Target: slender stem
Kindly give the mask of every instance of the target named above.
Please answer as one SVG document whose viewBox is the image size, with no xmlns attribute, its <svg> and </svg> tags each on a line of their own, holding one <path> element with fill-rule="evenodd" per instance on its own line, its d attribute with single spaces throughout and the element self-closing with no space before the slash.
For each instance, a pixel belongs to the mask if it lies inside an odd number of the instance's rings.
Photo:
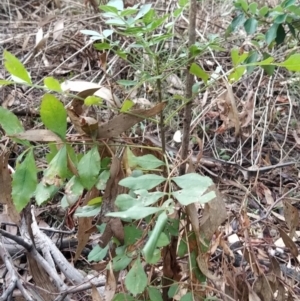
<svg viewBox="0 0 300 301">
<path fill-rule="evenodd" d="M 193 94 L 192 90 L 194 82 L 194 77 L 189 71 L 191 65 L 194 60 L 192 53 L 189 53 L 189 60 L 186 71 L 186 99 L 189 101 L 186 103 L 184 115 L 183 132 L 182 145 L 181 158 L 183 162 L 187 158 L 189 149 L 190 131 L 190 127 L 192 118 L 192 114 Z M 188 41 L 189 48 L 195 44 L 196 34 L 196 29 L 195 31 L 196 26 L 197 6 L 197 0 L 190 0 L 189 19 L 189 43 Z M 186 164 L 182 164 L 179 171 L 180 175 L 185 174 L 185 168 Z"/>
<path fill-rule="evenodd" d="M 160 113 L 160 127 L 161 135 L 162 151 L 164 155 L 165 153 L 166 148 L 165 133 L 164 114 L 163 109 Z M 158 98 L 159 102 L 163 102 L 161 84 L 161 79 L 159 78 L 156 80 L 158 92 Z M 160 71 L 158 59 L 159 58 L 155 57 L 156 63 L 157 76 L 158 75 L 160 75 Z"/>
</svg>

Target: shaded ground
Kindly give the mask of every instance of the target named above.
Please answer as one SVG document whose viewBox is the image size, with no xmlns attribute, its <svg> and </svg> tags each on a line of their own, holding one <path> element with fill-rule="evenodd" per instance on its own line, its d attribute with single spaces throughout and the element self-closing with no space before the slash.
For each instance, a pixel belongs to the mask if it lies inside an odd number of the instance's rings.
<svg viewBox="0 0 300 301">
<path fill-rule="evenodd" d="M 300 275 L 297 271 L 298 263 L 298 240 L 294 243 L 282 233 L 298 230 L 299 177 L 300 119 L 297 80 L 293 81 L 292 76 L 279 69 L 272 78 L 265 75 L 262 70 L 258 69 L 249 76 L 246 76 L 231 88 L 220 81 L 196 99 L 193 111 L 193 134 L 201 138 L 190 146 L 201 161 L 197 171 L 212 178 L 226 198 L 228 220 L 224 228 L 231 251 L 227 250 L 227 255 L 234 255 L 234 270 L 227 270 L 228 264 L 217 251 L 212 257 L 212 269 L 224 275 L 227 281 L 238 274 L 253 281 L 253 272 L 257 283 L 263 285 L 262 275 L 268 271 L 276 275 L 290 294 L 299 294 Z M 73 1 L 63 1 L 57 9 L 58 2 L 19 1 L 15 0 L 0 4 L 0 47 L 9 51 L 19 58 L 30 72 L 34 83 L 41 84 L 45 76 L 53 76 L 61 81 L 72 80 L 82 80 L 98 83 L 111 89 L 122 101 L 128 92 L 116 82 L 121 79 L 133 79 L 138 76 L 137 72 L 123 61 L 112 55 L 107 59 L 110 81 L 102 74 L 100 53 L 95 50 L 85 35 L 79 32 L 86 29 L 101 32 L 107 28 L 101 16 L 92 9 L 91 5 Z M 225 42 L 222 36 L 231 19 L 232 14 L 232 6 L 230 2 L 223 3 L 204 1 L 199 11 L 198 28 L 198 42 L 205 43 L 212 34 L 216 35 L 216 42 L 225 47 L 223 52 L 206 52 L 201 59 L 200 63 L 204 69 L 212 73 L 222 66 L 224 73 L 231 68 L 230 51 L 235 46 L 240 47 L 244 37 L 241 31 Z M 1 88 L 0 101 L 2 106 L 8 108 L 21 118 L 27 128 L 40 127 L 38 110 L 43 91 L 37 89 L 14 87 Z M 164 98 L 168 101 L 167 114 L 169 117 L 178 104 L 174 99 L 183 93 L 184 81 L 182 74 L 183 66 L 170 76 L 170 72 L 164 85 Z M 168 150 L 176 153 L 179 147 L 173 140 L 173 134 L 182 127 L 182 114 L 177 114 L 171 119 L 167 132 Z M 170 45 L 172 51 L 187 39 L 187 20 L 182 18 L 175 27 L 175 38 Z M 139 141 L 151 146 L 160 146 L 157 130 L 150 124 L 146 124 L 144 134 Z M 47 214 L 42 214 L 42 219 L 49 225 L 56 227 L 55 220 L 63 220 L 64 212 L 60 218 L 57 206 L 53 205 Z M 156 98 L 155 87 L 148 86 L 135 91 L 135 98 L 145 98 L 153 102 Z M 167 12 L 175 9 L 175 3 L 157 3 L 159 10 Z M 269 253 L 275 256 L 280 268 L 279 274 L 270 266 Z M 238 268 L 243 260 L 242 255 L 255 261 L 256 268 L 245 264 Z M 110 116 L 108 112 L 91 112 L 103 121 Z M 20 154 L 20 149 L 12 149 L 10 163 L 14 166 L 14 158 Z M 279 59 L 284 49 L 274 50 L 273 56 Z M 0 78 L 9 77 L 1 63 Z M 125 37 L 120 37 L 120 43 L 130 43 Z M 236 123 L 240 123 L 240 132 L 236 133 Z M 170 157 L 171 163 L 176 164 L 175 157 Z M 149 93 L 148 87 L 154 89 L 154 93 Z M 66 98 L 62 100 L 66 104 L 71 100 Z M 2 144 L 8 142 L 2 137 Z M 40 165 L 45 166 L 42 159 Z"/>
</svg>

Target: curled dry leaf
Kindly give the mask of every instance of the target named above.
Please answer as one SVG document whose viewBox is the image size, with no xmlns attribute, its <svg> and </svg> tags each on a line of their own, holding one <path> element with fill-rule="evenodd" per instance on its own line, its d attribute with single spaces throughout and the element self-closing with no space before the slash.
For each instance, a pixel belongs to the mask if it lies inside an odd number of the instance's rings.
<svg viewBox="0 0 300 301">
<path fill-rule="evenodd" d="M 62 142 L 61 138 L 51 131 L 49 130 L 37 129 L 39 130 L 28 130 L 24 132 L 14 135 L 10 136 L 12 137 L 24 140 L 39 142 L 53 142 L 62 143 Z"/>
<path fill-rule="evenodd" d="M 299 214 L 297 208 L 293 206 L 286 200 L 283 202 L 284 216 L 290 232 L 289 235 L 292 239 L 295 236 L 297 227 L 298 227 L 299 223 Z"/>
<path fill-rule="evenodd" d="M 18 225 L 19 225 L 20 221 L 21 218 L 19 213 L 17 212 L 15 207 L 11 196 L 12 190 L 12 185 L 11 187 L 12 180 L 10 172 L 8 168 L 8 163 L 9 153 L 3 153 L 3 151 L 0 155 L 0 203 L 5 204 L 7 207 L 7 213 L 11 221 Z"/>
<path fill-rule="evenodd" d="M 80 256 L 82 251 L 86 245 L 89 239 L 90 234 L 86 232 L 86 229 L 88 229 L 92 227 L 92 225 L 93 217 L 80 217 L 78 220 L 78 234 L 77 232 L 78 243 L 74 260 L 77 261 Z M 89 191 L 88 191 L 83 202 L 82 206 L 83 206 L 87 205 L 89 201 L 95 198 L 99 195 L 99 191 L 95 188 L 93 188 Z"/>
<path fill-rule="evenodd" d="M 245 127 L 249 125 L 253 118 L 253 112 L 255 104 L 255 98 L 253 95 L 253 90 L 252 90 L 250 91 L 249 91 L 247 99 L 245 103 L 243 103 L 243 109 L 241 113 L 239 114 L 239 118 L 241 123 L 241 127 Z"/>
<path fill-rule="evenodd" d="M 100 125 L 98 129 L 98 138 L 110 138 L 119 136 L 122 133 L 129 129 L 133 126 L 139 122 L 143 121 L 143 120 L 156 115 L 160 113 L 164 108 L 166 104 L 164 103 L 160 103 L 150 109 L 146 110 L 140 109 L 134 110 L 124 113 L 119 114 L 112 119 L 105 123 Z"/>
<path fill-rule="evenodd" d="M 62 18 L 61 20 L 56 21 L 54 25 L 53 36 L 53 40 L 55 40 L 60 41 L 62 37 L 63 33 L 64 26 L 64 22 Z"/>
<path fill-rule="evenodd" d="M 111 107 L 115 107 L 119 108 L 121 107 L 121 103 L 118 97 L 109 89 L 103 86 L 93 83 L 85 81 L 77 80 L 75 81 L 66 81 L 61 84 L 61 87 L 63 91 L 67 91 L 80 92 L 77 96 L 83 98 L 83 99 L 87 97 L 88 96 L 94 95 L 99 97 L 106 101 L 108 106 Z M 90 92 L 94 90 L 93 94 Z"/>
<path fill-rule="evenodd" d="M 280 235 L 286 247 L 290 248 L 291 253 L 296 259 L 298 256 L 298 249 L 296 245 L 293 241 L 287 234 L 285 231 L 280 228 L 279 229 Z"/>
</svg>

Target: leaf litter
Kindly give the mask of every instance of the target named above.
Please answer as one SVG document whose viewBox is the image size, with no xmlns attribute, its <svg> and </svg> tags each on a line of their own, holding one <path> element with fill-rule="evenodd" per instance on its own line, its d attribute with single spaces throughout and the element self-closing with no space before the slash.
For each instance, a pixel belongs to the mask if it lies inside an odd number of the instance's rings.
<svg viewBox="0 0 300 301">
<path fill-rule="evenodd" d="M 265 173 L 258 173 L 260 168 L 277 165 L 288 161 L 299 162 L 299 143 L 300 127 L 298 123 L 300 113 L 299 106 L 295 100 L 298 94 L 297 87 L 286 84 L 282 87 L 281 74 L 271 80 L 273 91 L 267 91 L 267 79 L 256 73 L 246 80 L 253 83 L 250 88 L 242 81 L 233 87 L 226 83 L 222 83 L 217 87 L 211 88 L 203 102 L 202 95 L 195 101 L 202 105 L 195 113 L 195 135 L 202 138 L 204 124 L 206 131 L 201 163 L 197 168 L 197 172 L 212 177 L 218 188 L 213 188 L 217 195 L 215 201 L 192 209 L 201 214 L 199 231 L 203 232 L 211 242 L 210 251 L 198 259 L 200 269 L 210 279 L 211 283 L 235 300 L 272 300 L 273 294 L 277 293 L 277 300 L 286 300 L 300 293 L 299 285 L 300 279 L 297 269 L 299 262 L 299 246 L 296 239 L 299 226 L 298 204 L 299 200 L 299 190 L 297 186 L 299 175 L 295 164 L 270 169 Z M 2 45 L 20 57 L 18 47 L 26 54 L 21 58 L 31 76 L 32 83 L 43 82 L 44 76 L 52 76 L 66 83 L 71 79 L 80 90 L 73 90 L 66 85 L 66 90 L 75 91 L 79 97 L 85 98 L 104 88 L 99 97 L 107 101 L 111 107 L 119 107 L 118 101 L 126 97 L 120 87 L 106 87 L 101 83 L 90 85 L 97 78 L 102 77 L 100 60 L 97 53 L 86 46 L 88 42 L 85 35 L 79 34 L 80 30 L 89 29 L 100 30 L 94 24 L 95 14 L 89 9 L 89 5 L 95 8 L 94 1 L 77 2 L 74 9 L 80 11 L 86 6 L 84 16 L 80 15 L 54 17 L 51 11 L 67 4 L 55 1 L 47 8 L 44 4 L 28 1 L 21 11 L 13 6 L 10 11 L 15 20 L 2 38 Z M 109 120 L 105 116 L 98 127 L 99 112 L 91 112 L 80 102 L 76 104 L 74 99 L 67 111 L 72 125 L 76 130 L 66 138 L 73 142 L 78 134 L 92 137 L 95 131 L 99 137 L 111 139 L 119 135 L 147 117 L 152 117 L 161 111 L 165 105 L 160 105 L 150 108 L 136 109 L 129 119 L 128 114 L 117 114 Z M 16 138 L 42 142 L 59 142 L 61 138 L 43 129 L 31 129 L 32 119 L 37 117 L 34 113 L 40 104 L 41 94 L 35 89 L 26 89 L 21 92 L 14 92 L 8 87 L 0 87 L 5 96 L 4 107 L 8 107 L 14 112 L 26 112 L 20 115 L 26 131 L 22 133 L 12 133 Z M 5 219 L 19 224 L 19 214 L 13 210 L 11 200 L 7 197 L 10 184 L 7 178 L 7 170 L 0 168 L 3 187 L 1 199 L 9 209 L 5 209 L 1 214 L 9 215 Z M 80 260 L 79 251 L 84 249 L 89 237 L 82 229 L 91 226 L 90 217 L 78 223 L 78 241 L 76 259 Z M 110 267 L 107 271 L 106 297 L 110 300 L 118 289 L 115 285 L 115 277 Z M 168 77 L 170 95 L 180 95 L 182 91 L 182 80 L 175 75 Z M 267 211 L 282 195 L 287 195 L 266 219 L 262 219 Z M 243 177 L 238 166 L 245 168 L 258 167 L 249 177 Z M 160 143 L 149 130 L 150 139 L 146 140 L 149 145 L 159 147 Z M 171 145 L 175 132 L 181 130 L 179 122 L 174 131 L 168 129 L 168 137 Z M 177 150 L 175 145 L 169 147 L 169 153 L 173 152 L 172 163 L 176 163 Z M 192 146 L 195 158 L 198 154 L 199 144 L 195 142 Z M 203 63 L 212 71 L 214 62 L 207 61 Z M 36 8 L 34 17 L 30 17 L 31 13 L 30 2 Z M 93 287 L 93 299 L 102 300 Z M 128 73 L 120 73 L 115 79 L 127 78 Z M 122 61 L 113 66 L 117 71 L 122 69 Z M 225 56 L 218 59 L 221 66 L 226 65 Z M 9 162 L 2 156 L 1 163 L 4 168 Z M 70 220 L 74 220 L 72 208 L 67 214 Z M 77 83 L 76 74 L 85 74 L 80 79 Z M 179 274 L 170 261 L 169 268 Z M 36 18 L 40 25 L 38 29 L 32 18 Z M 86 118 L 94 118 L 96 127 Z M 110 65 L 112 61 L 107 57 L 105 64 Z M 32 273 L 33 278 L 37 279 L 41 275 Z M 28 257 L 28 263 L 33 266 L 32 258 Z M 3 3 L 1 9 L 7 10 L 6 3 Z M 12 150 L 16 155 L 20 154 L 18 150 Z M 194 242 L 189 240 L 191 249 Z M 22 23 L 28 17 L 28 23 Z M 142 92 L 139 98 L 144 99 Z M 116 233 L 122 229 L 117 227 Z M 211 293 L 207 287 L 207 294 Z M 46 15 L 42 13 L 45 8 Z"/>
</svg>

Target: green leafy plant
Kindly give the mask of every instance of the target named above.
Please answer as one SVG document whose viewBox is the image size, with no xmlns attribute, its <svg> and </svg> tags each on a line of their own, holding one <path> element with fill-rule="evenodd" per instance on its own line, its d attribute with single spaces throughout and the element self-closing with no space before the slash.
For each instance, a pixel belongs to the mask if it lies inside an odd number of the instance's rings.
<svg viewBox="0 0 300 301">
<path fill-rule="evenodd" d="M 182 102 L 172 110 L 160 112 L 160 121 L 153 120 L 160 128 L 162 144 L 162 157 L 151 154 L 135 156 L 133 144 L 121 147 L 127 151 L 122 155 L 129 173 L 117 183 L 124 191 L 116 196 L 113 209 L 105 213 L 105 217 L 119 219 L 123 222 L 124 242 L 113 236 L 106 245 L 94 247 L 88 257 L 88 261 L 99 261 L 105 258 L 111 245 L 115 246 L 115 254 L 107 268 L 115 272 L 127 269 L 125 283 L 128 293 L 116 294 L 113 300 L 135 300 L 145 293 L 152 300 L 162 300 L 162 282 L 156 287 L 149 282 L 143 265 L 154 265 L 163 260 L 161 250 L 170 244 L 173 237 L 179 237 L 179 219 L 172 218 L 178 206 L 189 211 L 190 205 L 207 203 L 216 197 L 214 191 L 207 192 L 213 183 L 210 178 L 194 173 L 181 174 L 174 176 L 168 162 L 164 156 L 166 148 L 164 129 L 171 119 L 183 108 L 192 102 L 194 95 L 205 90 L 218 80 L 211 77 L 208 71 L 204 70 L 196 60 L 207 51 L 223 48 L 214 41 L 203 44 L 196 42 L 189 46 L 178 47 L 177 51 L 168 56 L 169 50 L 165 50 L 164 46 L 173 35 L 172 24 L 166 24 L 163 31 L 157 32 L 166 22 L 168 15 L 160 16 L 150 4 L 141 5 L 125 8 L 122 1 L 116 0 L 100 6 L 103 16 L 111 27 L 100 33 L 89 30 L 82 30 L 83 34 L 88 35 L 94 42 L 95 49 L 102 51 L 110 51 L 129 63 L 132 68 L 139 71 L 134 79 L 121 79 L 117 83 L 125 88 L 136 89 L 145 84 L 156 85 L 158 102 L 163 104 L 166 97 L 163 92 L 164 81 L 170 74 L 181 71 L 182 67 L 188 66 L 189 75 L 196 77 L 198 81 L 192 85 L 191 95 L 177 97 Z M 4 51 L 5 67 L 12 79 L 0 81 L 1 85 L 17 84 L 35 87 L 45 91 L 39 111 L 42 123 L 49 138 L 48 154 L 44 156 L 49 165 L 42 170 L 41 178 L 36 162 L 36 150 L 42 146 L 41 134 L 30 129 L 30 133 L 37 135 L 37 139 L 30 140 L 25 130 L 16 116 L 8 110 L 0 107 L 0 124 L 6 135 L 16 142 L 24 145 L 26 149 L 18 158 L 12 184 L 12 196 L 15 207 L 19 212 L 24 209 L 33 197 L 38 205 L 44 205 L 61 191 L 64 195 L 60 200 L 63 207 L 72 207 L 86 191 L 98 190 L 99 196 L 91 199 L 84 205 L 77 208 L 75 215 L 80 218 L 93 217 L 99 215 L 104 206 L 108 183 L 112 178 L 112 159 L 117 151 L 110 157 L 103 156 L 99 150 L 103 144 L 97 135 L 98 125 L 86 125 L 90 131 L 83 131 L 88 138 L 76 144 L 68 139 L 67 130 L 67 110 L 57 95 L 63 94 L 59 81 L 52 77 L 45 77 L 43 86 L 35 86 L 26 68 L 13 54 Z M 238 81 L 246 72 L 250 73 L 255 68 L 263 68 L 271 75 L 275 67 L 283 67 L 290 71 L 300 71 L 300 54 L 291 53 L 285 57 L 283 61 L 278 62 L 263 49 L 279 45 L 288 38 L 287 29 L 291 32 L 291 37 L 296 38 L 299 10 L 294 1 L 285 1 L 273 9 L 264 6 L 259 9 L 258 4 L 240 0 L 235 2 L 237 14 L 228 28 L 227 37 L 242 25 L 248 35 L 253 35 L 252 41 L 254 46 L 249 52 L 235 48 L 231 49 L 232 68 L 228 73 L 228 78 L 233 82 Z M 195 250 L 189 254 L 189 241 L 184 238 L 179 241 L 177 256 L 183 257 L 188 253 L 190 257 L 190 268 L 202 282 L 207 278 L 201 272 Z M 69 95 L 65 93 L 65 97 L 70 96 L 88 106 L 103 106 L 102 98 L 91 95 Z M 119 110 L 122 117 L 130 113 L 134 104 L 130 97 L 131 89 Z M 182 0 L 172 16 L 175 20 L 188 8 L 188 1 Z M 174 297 L 179 288 L 178 283 L 172 283 L 168 288 L 168 297 Z M 114 36 L 121 37 L 130 37 L 130 42 L 124 47 L 119 40 L 115 40 Z M 206 241 L 194 234 L 195 240 L 207 249 Z M 101 234 L 105 233 L 106 223 L 96 226 Z M 187 213 L 179 218 L 193 222 L 191 214 Z M 192 300 L 192 293 L 188 292 L 181 300 Z M 264 26 L 268 29 L 264 34 L 259 30 L 260 26 Z M 166 104 L 172 106 L 172 99 Z M 220 153 L 225 160 L 226 154 Z"/>
</svg>

